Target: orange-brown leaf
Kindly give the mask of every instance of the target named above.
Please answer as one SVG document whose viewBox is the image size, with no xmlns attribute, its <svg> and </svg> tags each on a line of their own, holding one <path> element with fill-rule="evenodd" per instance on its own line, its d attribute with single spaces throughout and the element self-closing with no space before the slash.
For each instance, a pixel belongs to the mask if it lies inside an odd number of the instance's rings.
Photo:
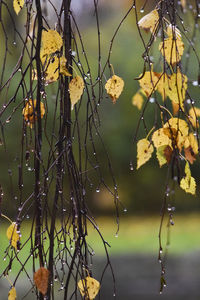
<svg viewBox="0 0 200 300">
<path fill-rule="evenodd" d="M 49 274 L 49 270 L 43 267 L 41 267 L 38 271 L 34 273 L 34 281 L 37 288 L 44 296 L 47 293 L 48 285 Z"/>
<path fill-rule="evenodd" d="M 167 145 L 164 150 L 164 155 L 166 159 L 168 164 L 170 163 L 173 151 L 171 147 L 168 145 Z"/>
</svg>

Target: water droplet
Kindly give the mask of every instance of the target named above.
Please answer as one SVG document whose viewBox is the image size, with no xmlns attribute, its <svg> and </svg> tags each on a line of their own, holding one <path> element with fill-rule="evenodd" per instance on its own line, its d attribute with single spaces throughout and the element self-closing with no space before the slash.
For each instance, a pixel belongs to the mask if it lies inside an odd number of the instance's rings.
<svg viewBox="0 0 200 300">
<path fill-rule="evenodd" d="M 99 193 L 100 191 L 99 187 L 98 189 L 97 187 L 96 192 Z"/>
<path fill-rule="evenodd" d="M 142 9 L 144 8 L 140 9 L 140 13 L 144 13 L 144 9 Z"/>
<path fill-rule="evenodd" d="M 26 218 L 29 219 L 31 217 L 28 215 L 26 215 Z"/>
<path fill-rule="evenodd" d="M 31 167 L 28 167 L 28 171 L 32 171 Z"/>
<path fill-rule="evenodd" d="M 133 171 L 134 170 L 132 162 L 130 162 L 130 170 Z"/>
<path fill-rule="evenodd" d="M 126 213 L 127 211 L 127 209 L 125 207 L 123 211 Z"/>
<path fill-rule="evenodd" d="M 193 81 L 192 84 L 194 86 L 198 86 L 198 81 Z"/>
<path fill-rule="evenodd" d="M 11 119 L 11 117 L 9 117 L 8 119 L 7 117 L 6 123 L 10 123 Z"/>
<path fill-rule="evenodd" d="M 118 234 L 116 232 L 115 237 L 116 238 L 118 238 Z"/>
<path fill-rule="evenodd" d="M 117 296 L 115 295 L 117 294 L 113 293 L 113 297 Z"/>
<path fill-rule="evenodd" d="M 150 103 L 154 103 L 155 102 L 155 98 L 151 97 L 149 100 Z"/>
<path fill-rule="evenodd" d="M 13 41 L 13 45 L 16 45 L 16 41 Z"/>
</svg>

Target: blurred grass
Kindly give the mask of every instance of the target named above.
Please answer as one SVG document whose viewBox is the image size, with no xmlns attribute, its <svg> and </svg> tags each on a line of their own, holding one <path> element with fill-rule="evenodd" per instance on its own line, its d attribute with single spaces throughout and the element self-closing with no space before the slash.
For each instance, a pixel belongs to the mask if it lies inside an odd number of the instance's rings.
<svg viewBox="0 0 200 300">
<path fill-rule="evenodd" d="M 158 249 L 158 233 L 160 222 L 159 216 L 129 216 L 120 218 L 120 230 L 117 237 L 115 236 L 117 227 L 114 218 L 102 217 L 97 218 L 97 222 L 100 230 L 104 238 L 111 246 L 109 250 L 110 255 L 122 255 L 131 254 L 135 255 L 140 254 L 150 254 L 157 255 Z M 182 215 L 174 216 L 175 225 L 171 227 L 171 233 L 169 255 L 181 255 L 189 252 L 193 252 L 200 249 L 200 236 L 199 232 L 200 218 L 200 214 L 190 214 L 186 215 Z M 102 241 L 93 227 L 90 225 L 88 231 L 89 233 L 87 241 L 94 250 L 96 255 L 101 256 L 105 255 Z M 4 251 L 9 244 L 8 240 L 6 236 L 6 231 L 9 224 L 3 222 L 0 227 L 1 244 L 0 249 L 0 256 L 4 258 Z M 30 229 L 30 223 L 26 222 L 21 228 L 22 238 L 22 244 L 28 238 Z M 25 261 L 30 252 L 30 243 L 28 243 L 18 254 L 21 261 Z M 12 274 L 14 275 L 19 271 L 20 263 L 15 261 L 12 266 Z M 167 236 L 167 219 L 163 227 L 163 249 Z M 7 261 L 2 261 L 0 268 L 0 274 L 5 269 Z M 30 271 L 32 267 L 32 259 L 30 259 L 26 266 L 27 271 Z"/>
</svg>

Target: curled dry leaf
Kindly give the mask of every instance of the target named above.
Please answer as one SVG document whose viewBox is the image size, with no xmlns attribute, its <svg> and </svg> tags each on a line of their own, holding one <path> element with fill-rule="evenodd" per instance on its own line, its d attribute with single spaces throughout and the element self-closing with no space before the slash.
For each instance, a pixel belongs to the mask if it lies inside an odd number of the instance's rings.
<svg viewBox="0 0 200 300">
<path fill-rule="evenodd" d="M 191 193 L 189 194 L 195 195 L 196 191 L 196 184 L 195 180 L 191 175 L 190 166 L 189 168 L 189 164 L 190 163 L 186 162 L 185 169 L 185 177 L 181 179 L 180 186 L 186 193 Z"/>
<path fill-rule="evenodd" d="M 29 99 L 27 103 L 26 103 L 24 108 L 22 112 L 24 119 L 31 128 L 32 128 L 32 126 L 37 119 L 37 115 L 36 106 L 37 101 L 35 100 Z M 40 109 L 41 117 L 42 119 L 45 113 L 45 108 L 43 103 L 41 101 L 40 104 Z"/>
<path fill-rule="evenodd" d="M 49 55 L 56 52 L 56 51 L 60 51 L 60 50 L 63 45 L 63 41 L 60 35 L 57 31 L 51 29 L 47 31 L 43 30 L 42 35 L 42 47 L 43 55 Z"/>
<path fill-rule="evenodd" d="M 17 296 L 15 287 L 13 286 L 10 290 L 8 294 L 8 300 L 16 300 Z"/>
<path fill-rule="evenodd" d="M 149 31 L 153 34 L 154 34 L 156 30 L 159 23 L 159 15 L 157 10 L 156 9 L 152 11 L 148 14 L 141 18 L 139 22 L 138 21 L 138 26 L 142 28 L 143 29 L 148 32 Z"/>
<path fill-rule="evenodd" d="M 6 233 L 7 237 L 10 241 L 11 245 L 17 250 L 17 246 L 20 239 L 20 237 L 17 231 L 17 224 L 14 222 L 12 222 L 12 223 L 8 228 Z"/>
<path fill-rule="evenodd" d="M 142 139 L 138 141 L 137 146 L 137 169 L 138 169 L 150 159 L 154 150 L 153 145 L 146 139 Z"/>
<path fill-rule="evenodd" d="M 82 296 L 84 297 L 84 299 L 90 300 L 95 299 L 95 298 L 99 291 L 100 287 L 100 283 L 95 279 L 89 276 L 88 276 L 84 279 L 79 281 L 78 283 L 78 287 Z"/>
<path fill-rule="evenodd" d="M 114 104 L 115 103 L 116 103 L 117 98 L 118 99 L 122 92 L 124 87 L 124 82 L 122 78 L 116 75 L 114 75 L 106 82 L 105 86 L 105 90 L 106 88 L 107 93 L 111 98 Z"/>
<path fill-rule="evenodd" d="M 69 84 L 69 89 L 71 104 L 71 109 L 73 109 L 74 105 L 79 101 L 83 93 L 84 89 L 84 83 L 83 79 L 79 76 L 78 75 L 72 79 Z"/>
<path fill-rule="evenodd" d="M 18 15 L 22 8 L 23 8 L 24 4 L 24 0 L 13 0 L 13 6 L 16 13 Z"/>
<path fill-rule="evenodd" d="M 36 286 L 39 291 L 40 292 L 44 295 L 46 295 L 48 287 L 49 274 L 49 270 L 43 267 L 42 267 L 34 273 L 34 281 Z"/>
</svg>

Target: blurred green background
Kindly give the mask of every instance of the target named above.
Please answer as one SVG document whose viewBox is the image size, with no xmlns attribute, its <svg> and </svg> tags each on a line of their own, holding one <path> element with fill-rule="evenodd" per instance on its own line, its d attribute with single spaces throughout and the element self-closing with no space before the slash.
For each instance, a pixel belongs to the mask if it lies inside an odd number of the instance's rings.
<svg viewBox="0 0 200 300">
<path fill-rule="evenodd" d="M 139 88 L 138 82 L 133 79 L 143 72 L 143 62 L 142 55 L 144 49 L 135 24 L 135 15 L 132 11 L 120 29 L 113 46 L 111 60 L 116 74 L 124 79 L 125 83 L 124 91 L 114 106 L 109 98 L 104 97 L 100 107 L 101 126 L 100 131 L 111 159 L 119 191 L 120 201 L 124 204 L 120 209 L 121 218 L 119 236 L 115 237 L 117 229 L 114 214 L 115 210 L 113 200 L 109 193 L 104 189 L 100 187 L 100 192 L 90 192 L 88 199 L 104 237 L 111 246 L 110 251 L 119 288 L 118 299 L 157 299 L 159 287 L 159 265 L 157 261 L 158 245 L 158 234 L 160 223 L 159 215 L 165 191 L 167 167 L 159 168 L 155 156 L 144 166 L 136 172 L 136 145 L 131 145 L 140 114 L 136 107 L 132 106 L 131 99 Z M 169 249 L 169 269 L 167 277 L 169 284 L 166 294 L 172 299 L 199 299 L 200 294 L 198 287 L 200 276 L 198 272 L 200 270 L 199 263 L 200 236 L 199 231 L 199 187 L 195 197 L 188 195 L 177 187 L 174 194 L 170 192 L 169 203 L 176 207 L 174 218 L 175 225 L 171 229 L 171 245 Z M 2 212 L 12 218 L 16 217 L 18 190 L 18 167 L 20 156 L 22 117 L 20 108 L 9 123 L 5 124 L 3 133 L 6 138 L 6 152 L 3 144 L 0 148 L 0 182 L 4 191 L 4 196 L 2 204 Z M 78 20 L 86 50 L 92 69 L 91 75 L 95 78 L 97 67 L 97 33 L 93 5 L 92 1 L 81 1 L 73 0 L 72 4 Z M 132 1 L 125 0 L 121 1 L 114 0 L 112 1 L 99 1 L 99 15 L 101 35 L 102 55 L 102 63 L 106 60 L 111 39 L 120 21 L 130 6 Z M 91 228 L 88 239 L 96 254 L 94 258 L 97 276 L 100 272 L 102 263 L 104 259 L 104 251 L 100 240 Z M 10 49 L 9 58 L 9 66 L 6 70 L 6 77 L 12 71 L 20 52 L 19 41 L 14 45 L 15 38 L 11 26 L 8 43 Z M 190 79 L 188 84 L 193 98 L 198 100 L 199 88 L 192 85 L 192 81 L 196 80 L 198 71 L 193 54 L 190 56 L 190 64 L 187 75 Z M 26 168 L 24 175 L 24 197 L 32 191 L 34 174 Z M 145 120 L 149 131 L 153 125 L 155 109 L 152 102 L 145 113 Z M 5 248 L 8 244 L 5 234 L 7 226 L 5 222 L 1 222 L 1 258 Z M 105 157 L 99 148 L 98 153 L 106 181 L 111 185 L 110 176 L 106 171 Z M 105 284 L 104 299 L 112 299 L 112 285 L 109 274 Z M 53 103 L 56 90 L 56 84 L 48 87 L 48 95 Z M 25 17 L 25 12 L 21 12 L 20 18 L 15 18 L 19 29 L 23 34 L 24 30 L 21 20 Z M 144 14 L 139 13 L 139 18 L 150 11 L 155 5 L 156 1 L 148 1 Z M 198 168 L 199 158 L 191 168 L 198 185 Z M 185 17 L 187 29 L 192 32 L 192 14 Z M 48 124 L 52 123 L 53 105 L 49 105 Z M 165 242 L 167 235 L 167 220 L 165 220 L 163 228 L 163 238 Z M 22 238 L 28 236 L 28 222 L 22 229 Z M 9 112 L 3 116 L 2 123 L 6 120 L 17 103 L 13 103 Z M 141 127 L 138 138 L 146 137 L 145 130 Z M 3 60 L 4 45 L 1 45 L 0 59 Z M 4 94 L 0 99 L 0 107 L 4 104 Z M 130 160 L 133 160 L 134 170 L 130 170 Z M 140 9 L 144 1 L 137 1 Z M 17 269 L 17 264 L 11 269 L 15 273 Z M 19 80 L 20 76 L 16 76 L 15 85 Z M 149 33 L 143 36 L 148 41 Z M 154 52 L 159 42 L 155 41 Z M 20 94 L 17 101 L 21 103 Z M 155 61 L 159 56 L 154 54 Z M 4 34 L 1 27 L 0 35 Z M 52 19 L 52 29 L 55 23 Z M 8 93 L 12 94 L 12 87 Z M 183 66 L 186 61 L 183 57 Z M 125 207 L 128 212 L 123 212 Z M 6 283 L 1 283 L 3 288 Z M 107 79 L 110 73 L 106 73 Z"/>
</svg>

